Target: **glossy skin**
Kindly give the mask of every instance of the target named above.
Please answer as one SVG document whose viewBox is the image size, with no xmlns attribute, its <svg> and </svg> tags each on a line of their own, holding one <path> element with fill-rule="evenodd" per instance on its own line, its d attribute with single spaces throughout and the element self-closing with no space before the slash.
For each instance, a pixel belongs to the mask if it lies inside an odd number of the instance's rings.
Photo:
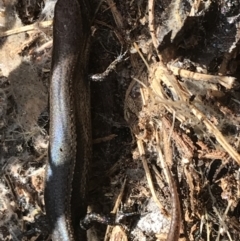
<svg viewBox="0 0 240 241">
<path fill-rule="evenodd" d="M 53 241 L 58 241 L 87 240 L 85 231 L 80 230 L 79 221 L 86 213 L 87 191 L 87 177 L 89 165 L 91 157 L 91 133 L 90 100 L 90 87 L 87 78 L 87 72 L 88 54 L 90 39 L 90 20 L 89 9 L 87 0 L 58 0 L 55 9 L 53 32 L 52 75 L 50 82 L 50 132 L 49 161 L 47 166 L 45 194 L 46 213 L 49 219 Z"/>
<path fill-rule="evenodd" d="M 53 32 L 52 74 L 50 84 L 50 132 L 49 161 L 47 166 L 45 196 L 46 212 L 49 219 L 53 241 L 62 241 L 87 240 L 85 232 L 79 228 L 79 221 L 86 213 L 87 191 L 87 180 L 89 165 L 91 158 L 91 138 L 90 93 L 89 83 L 87 80 L 87 72 L 88 54 L 90 39 L 90 20 L 89 9 L 87 0 L 58 0 L 55 9 Z M 179 239 L 180 225 L 180 206 L 175 183 L 169 171 L 169 177 L 171 181 L 172 203 L 172 219 L 167 241 L 176 241 Z"/>
</svg>

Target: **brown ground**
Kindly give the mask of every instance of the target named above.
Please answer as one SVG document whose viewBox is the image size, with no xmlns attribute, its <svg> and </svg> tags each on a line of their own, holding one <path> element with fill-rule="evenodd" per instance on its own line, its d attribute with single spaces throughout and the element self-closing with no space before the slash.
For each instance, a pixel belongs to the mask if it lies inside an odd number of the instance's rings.
<svg viewBox="0 0 240 241">
<path fill-rule="evenodd" d="M 239 170 L 240 160 L 239 130 L 240 118 L 239 76 L 240 70 L 239 44 L 240 30 L 240 3 L 236 0 L 171 0 L 158 0 L 152 10 L 153 1 L 122 1 L 114 2 L 107 0 L 99 4 L 92 26 L 92 45 L 89 69 L 89 73 L 102 73 L 121 53 L 128 52 L 103 82 L 92 82 L 92 114 L 94 147 L 89 206 L 94 212 L 110 213 L 122 189 L 123 195 L 120 200 L 127 211 L 139 211 L 140 215 L 128 218 L 125 223 L 129 230 L 121 231 L 114 229 L 115 236 L 126 235 L 125 240 L 165 240 L 169 227 L 170 219 L 165 217 L 161 205 L 171 214 L 171 197 L 164 173 L 166 163 L 170 168 L 177 185 L 182 215 L 180 240 L 239 240 L 240 236 L 239 222 L 240 212 Z M 47 11 L 43 1 L 7 0 L 0 0 L 0 138 L 0 161 L 1 169 L 0 192 L 0 240 L 49 240 L 43 197 L 45 164 L 47 160 L 48 132 L 48 82 L 50 73 L 52 29 L 50 6 L 52 1 L 46 3 Z M 163 137 L 164 130 L 168 132 L 168 138 L 171 142 L 172 160 L 166 162 L 164 153 L 166 142 Z M 97 236 L 96 240 L 104 240 L 105 226 L 97 223 L 92 231 Z M 121 240 L 115 237 L 110 240 Z"/>
</svg>

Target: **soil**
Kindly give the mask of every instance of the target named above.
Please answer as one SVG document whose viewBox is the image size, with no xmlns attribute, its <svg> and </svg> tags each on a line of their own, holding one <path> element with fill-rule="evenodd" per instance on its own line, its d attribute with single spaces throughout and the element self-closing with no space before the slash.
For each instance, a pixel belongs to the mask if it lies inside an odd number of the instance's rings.
<svg viewBox="0 0 240 241">
<path fill-rule="evenodd" d="M 118 1 L 107 0 L 102 2 L 93 1 L 94 17 L 92 24 L 92 41 L 89 66 L 89 76 L 99 73 L 106 73 L 104 80 L 91 82 L 93 146 L 93 155 L 89 193 L 89 210 L 98 213 L 108 214 L 112 211 L 134 213 L 122 221 L 123 225 L 109 228 L 106 235 L 106 225 L 95 223 L 89 232 L 92 240 L 165 240 L 170 227 L 172 202 L 168 179 L 163 173 L 167 165 L 170 169 L 177 186 L 181 210 L 181 226 L 179 240 L 240 240 L 239 222 L 240 212 L 239 176 L 240 152 L 239 138 L 240 114 L 239 110 L 240 100 L 239 92 L 240 64 L 239 44 L 240 32 L 240 2 L 236 0 L 194 0 Z M 47 220 L 44 205 L 44 180 L 48 146 L 48 88 L 51 69 L 52 27 L 54 0 L 4 0 L 0 0 L 0 163 L 1 170 L 0 189 L 0 240 L 50 240 Z M 171 151 L 171 159 L 167 158 L 167 149 Z M 167 142 L 164 136 L 167 131 Z"/>
</svg>

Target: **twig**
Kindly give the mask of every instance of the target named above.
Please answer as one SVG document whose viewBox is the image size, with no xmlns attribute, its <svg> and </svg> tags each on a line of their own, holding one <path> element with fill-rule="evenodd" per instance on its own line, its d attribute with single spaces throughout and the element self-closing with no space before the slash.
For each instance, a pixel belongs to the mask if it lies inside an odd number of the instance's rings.
<svg viewBox="0 0 240 241">
<path fill-rule="evenodd" d="M 46 28 L 50 26 L 51 26 L 53 21 L 51 20 L 49 21 L 39 22 L 29 25 L 25 26 L 15 29 L 13 29 L 0 33 L 0 37 L 4 37 L 23 32 L 38 30 L 41 28 Z"/>
<path fill-rule="evenodd" d="M 228 142 L 222 134 L 214 124 L 208 120 L 206 116 L 192 104 L 190 104 L 191 111 L 198 119 L 204 123 L 210 133 L 214 135 L 216 139 L 219 143 L 240 166 L 240 156 Z"/>
<path fill-rule="evenodd" d="M 187 70 L 168 64 L 168 68 L 173 72 L 173 74 L 181 77 L 186 78 L 193 80 L 200 81 L 207 81 L 213 83 L 218 83 L 227 88 L 227 89 L 231 89 L 233 86 L 235 82 L 236 78 L 229 76 L 221 76 L 205 74 L 194 72 Z"/>
<path fill-rule="evenodd" d="M 138 53 L 142 59 L 146 66 L 149 71 L 150 68 L 147 62 L 141 52 L 137 44 L 134 42 L 133 44 L 135 49 L 136 49 Z"/>
<path fill-rule="evenodd" d="M 216 207 L 214 205 L 213 208 L 214 211 L 217 215 L 219 219 L 220 224 L 219 227 L 218 235 L 216 239 L 216 241 L 220 241 L 219 240 L 221 233 L 220 231 L 222 228 L 223 227 L 225 231 L 226 232 L 228 237 L 230 241 L 234 241 L 233 240 L 231 237 L 230 233 L 229 233 L 227 225 L 225 223 L 225 215 L 221 216 Z M 228 211 L 231 205 L 231 201 L 229 202 L 224 214 L 226 214 L 226 211 Z"/>
<path fill-rule="evenodd" d="M 155 31 L 154 14 L 154 4 L 155 0 L 150 0 L 148 1 L 148 5 L 149 21 L 149 29 L 150 33 L 153 43 L 154 46 L 156 50 L 157 50 L 159 43 L 157 39 Z"/>
<path fill-rule="evenodd" d="M 119 209 L 119 205 L 120 206 L 124 191 L 126 184 L 126 178 L 125 178 L 123 183 L 119 194 L 116 200 L 113 210 L 111 212 L 112 214 L 116 214 L 118 209 Z M 104 241 L 107 241 L 109 239 L 112 229 L 112 227 L 108 225 L 105 233 Z"/>
<path fill-rule="evenodd" d="M 52 47 L 53 41 L 54 40 L 49 40 L 49 41 L 43 44 L 39 47 L 35 49 L 32 53 L 33 54 L 34 53 L 38 53 L 44 51 L 44 50 Z"/>
<path fill-rule="evenodd" d="M 100 73 L 89 76 L 91 77 L 89 78 L 93 81 L 103 81 L 109 74 L 111 72 L 116 69 L 116 65 L 122 61 L 124 56 L 126 55 L 128 51 L 123 52 L 125 53 L 119 55 L 107 68 L 103 73 Z"/>
<path fill-rule="evenodd" d="M 164 216 L 170 217 L 169 213 L 168 212 L 163 206 L 157 197 L 153 183 L 150 171 L 148 166 L 147 161 L 145 157 L 145 153 L 142 141 L 140 140 L 138 140 L 137 143 L 139 151 L 142 161 L 146 176 L 150 190 L 154 200 L 160 209 Z"/>
</svg>

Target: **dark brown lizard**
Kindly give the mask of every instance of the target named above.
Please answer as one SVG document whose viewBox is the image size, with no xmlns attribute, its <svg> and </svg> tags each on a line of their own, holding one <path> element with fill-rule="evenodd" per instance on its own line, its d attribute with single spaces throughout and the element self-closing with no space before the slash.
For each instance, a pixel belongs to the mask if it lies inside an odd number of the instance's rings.
<svg viewBox="0 0 240 241">
<path fill-rule="evenodd" d="M 86 214 L 87 190 L 87 182 L 88 170 L 91 157 L 91 138 L 90 103 L 90 88 L 87 76 L 88 54 L 90 38 L 90 20 L 89 1 L 85 0 L 58 0 L 55 7 L 55 11 L 53 29 L 53 39 L 52 70 L 50 84 L 49 98 L 50 106 L 50 128 L 49 161 L 47 167 L 46 177 L 45 196 L 46 213 L 49 219 L 52 236 L 52 241 L 59 241 L 86 240 L 86 231 L 80 230 L 79 223 L 80 218 Z"/>
<path fill-rule="evenodd" d="M 89 83 L 87 79 L 87 69 L 90 32 L 90 17 L 88 4 L 88 0 L 58 0 L 55 9 L 55 13 L 53 29 L 53 42 L 52 73 L 50 85 L 50 134 L 49 161 L 47 168 L 45 194 L 46 213 L 49 218 L 52 235 L 52 240 L 57 241 L 87 240 L 85 231 L 81 230 L 79 226 L 79 221 L 86 213 L 87 187 L 87 182 L 88 170 L 91 157 L 91 132 L 90 109 L 90 98 Z M 169 171 L 173 203 L 172 208 L 172 219 L 167 241 L 175 241 L 179 239 L 180 221 L 180 206 L 176 186 Z"/>
</svg>

